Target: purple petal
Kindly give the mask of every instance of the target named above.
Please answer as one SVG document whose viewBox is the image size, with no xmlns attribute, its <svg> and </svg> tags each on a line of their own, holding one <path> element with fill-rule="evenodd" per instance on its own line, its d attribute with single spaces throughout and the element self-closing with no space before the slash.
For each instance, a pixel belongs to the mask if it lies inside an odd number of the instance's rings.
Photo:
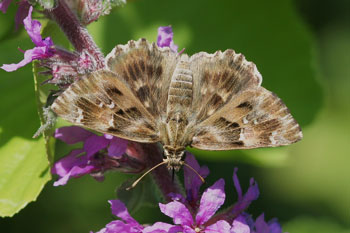
<svg viewBox="0 0 350 233">
<path fill-rule="evenodd" d="M 108 155 L 117 157 L 121 157 L 125 152 L 127 148 L 128 142 L 128 140 L 122 139 L 117 137 L 113 137 L 110 142 L 108 149 Z"/>
<path fill-rule="evenodd" d="M 124 203 L 119 200 L 110 200 L 109 202 L 111 205 L 112 214 L 120 218 L 130 225 L 131 225 L 138 228 L 142 228 L 142 227 L 129 213 Z"/>
<path fill-rule="evenodd" d="M 42 37 L 40 33 L 41 28 L 41 24 L 40 22 L 36 20 L 32 20 L 31 14 L 32 15 L 33 8 L 34 7 L 30 6 L 27 17 L 23 20 L 24 26 L 33 43 L 37 46 L 46 46 L 48 45 L 44 43 Z"/>
<path fill-rule="evenodd" d="M 282 230 L 281 226 L 278 222 L 276 218 L 272 219 L 268 222 L 268 223 L 270 230 L 269 228 L 269 233 L 282 233 Z"/>
<path fill-rule="evenodd" d="M 43 59 L 50 57 L 52 54 L 51 50 L 47 47 L 35 47 L 35 48 L 27 50 L 24 53 L 24 59 L 18 63 L 17 64 L 11 63 L 13 64 L 4 64 L 1 68 L 8 72 L 11 72 L 16 70 L 21 67 L 22 67 L 31 62 L 34 60 Z"/>
<path fill-rule="evenodd" d="M 19 27 L 19 25 L 23 24 L 24 19 L 26 18 L 29 12 L 30 6 L 31 6 L 28 2 L 27 0 L 23 0 L 19 2 L 18 3 L 19 6 L 15 17 L 15 27 L 17 31 Z"/>
<path fill-rule="evenodd" d="M 239 168 L 235 167 L 234 170 L 233 178 L 234 186 L 237 192 L 238 196 L 238 200 L 241 200 L 242 198 L 242 191 L 239 180 L 237 174 L 238 169 Z"/>
<path fill-rule="evenodd" d="M 177 224 L 184 226 L 184 225 L 191 226 L 193 223 L 193 219 L 191 214 L 184 204 L 181 203 L 177 201 L 173 201 L 167 204 L 162 204 L 160 203 L 159 205 L 161 212 L 170 217 L 173 218 L 174 223 Z"/>
<path fill-rule="evenodd" d="M 205 233 L 229 233 L 231 228 L 230 224 L 224 220 L 221 220 L 205 228 Z"/>
<path fill-rule="evenodd" d="M 178 232 L 179 233 L 198 233 L 191 227 L 193 226 L 183 226 L 183 227 L 182 231 Z"/>
<path fill-rule="evenodd" d="M 241 193 L 237 202 L 234 206 L 232 211 L 233 215 L 235 215 L 237 216 L 247 208 L 248 208 L 252 201 L 256 200 L 259 196 L 259 191 L 258 186 L 254 179 L 252 177 L 250 180 L 250 186 L 244 196 L 242 197 Z M 236 189 L 240 189 L 240 187 L 236 173 L 237 170 L 235 169 L 233 178 L 235 183 L 235 178 L 237 183 L 238 181 L 238 185 L 235 184 Z M 237 193 L 241 192 L 241 191 L 236 190 L 239 192 Z"/>
<path fill-rule="evenodd" d="M 201 184 L 202 186 L 202 182 L 201 180 L 196 173 L 186 166 L 184 166 L 184 180 L 187 197 L 188 202 L 196 202 L 198 199 L 198 195 Z M 194 156 L 190 153 L 186 152 L 186 157 L 185 162 L 193 168 L 204 178 L 209 174 L 209 170 L 207 166 L 200 167 Z"/>
<path fill-rule="evenodd" d="M 88 173 L 93 170 L 94 167 L 90 165 L 87 165 L 88 162 L 84 156 L 77 156 L 85 151 L 81 150 L 83 149 L 75 149 L 77 150 L 72 150 L 69 154 L 58 161 L 53 165 L 51 172 L 52 174 L 56 174 L 60 176 L 60 179 L 54 183 L 54 186 L 65 185 L 71 177 L 75 177 L 84 175 Z"/>
<path fill-rule="evenodd" d="M 16 70 L 21 67 L 22 67 L 31 62 L 35 59 L 45 56 L 46 50 L 47 50 L 46 47 L 35 47 L 35 48 L 28 50 L 25 51 L 23 60 L 16 64 L 12 63 L 13 64 L 4 64 L 1 68 L 8 72 L 11 72 Z"/>
<path fill-rule="evenodd" d="M 90 164 L 86 157 L 87 156 L 76 156 L 84 152 L 82 149 L 77 149 L 72 151 L 71 152 L 71 153 L 66 156 L 55 163 L 52 169 L 52 174 L 56 174 L 60 176 L 60 179 L 54 183 L 54 186 L 65 185 L 71 177 L 79 177 L 83 175 L 88 174 L 97 169 L 94 165 Z"/>
<path fill-rule="evenodd" d="M 264 218 L 264 214 L 261 214 L 257 219 L 255 223 L 255 231 L 256 229 L 255 233 L 270 233 L 268 224 L 265 222 Z"/>
<path fill-rule="evenodd" d="M 75 166 L 80 165 L 82 165 L 82 160 L 78 155 L 82 154 L 84 151 L 81 149 L 74 149 L 76 150 L 72 150 L 69 154 L 58 161 L 53 165 L 51 172 L 52 174 L 56 174 L 62 177 L 69 173 L 71 169 Z"/>
<path fill-rule="evenodd" d="M 88 137 L 85 141 L 84 145 L 84 149 L 88 158 L 95 154 L 99 151 L 105 148 L 109 145 L 109 140 L 102 136 L 100 136 L 93 134 L 92 136 Z"/>
<path fill-rule="evenodd" d="M 95 168 L 91 165 L 87 165 L 83 167 L 80 167 L 76 166 L 71 169 L 65 176 L 61 177 L 58 181 L 54 182 L 54 186 L 56 186 L 65 185 L 68 181 L 70 178 L 83 176 L 83 175 L 91 173 Z"/>
<path fill-rule="evenodd" d="M 68 144 L 73 144 L 84 141 L 89 137 L 95 134 L 91 133 L 93 132 L 88 131 L 83 128 L 76 126 L 69 126 L 67 127 L 62 127 L 55 130 L 55 132 L 54 137 Z"/>
<path fill-rule="evenodd" d="M 258 198 L 260 193 L 259 192 L 258 186 L 256 182 L 252 177 L 250 180 L 250 187 L 249 187 L 247 192 L 246 193 L 243 198 L 244 199 L 248 202 L 249 202 L 249 203 Z"/>
<path fill-rule="evenodd" d="M 160 47 L 169 47 L 175 52 L 177 52 L 178 48 L 178 46 L 174 44 L 173 39 L 173 34 L 171 26 L 167 26 L 163 27 L 159 27 L 158 30 L 157 45 Z"/>
<path fill-rule="evenodd" d="M 219 179 L 216 183 L 207 189 L 203 194 L 201 199 L 200 204 L 199 210 L 196 216 L 196 221 L 197 225 L 201 225 L 207 222 L 215 213 L 221 206 L 224 202 L 225 200 L 225 196 L 224 187 L 225 183 L 224 179 Z"/>
<path fill-rule="evenodd" d="M 245 219 L 244 216 L 240 215 L 233 221 L 231 231 L 230 229 L 230 233 L 250 233 L 250 228 L 247 224 Z"/>
<path fill-rule="evenodd" d="M 157 222 L 151 226 L 149 226 L 143 229 L 142 232 L 143 233 L 177 233 L 182 231 L 182 227 L 178 226 L 176 226 L 166 223 L 161 222 Z"/>
<path fill-rule="evenodd" d="M 107 224 L 105 228 L 102 229 L 98 232 L 96 233 L 140 233 L 142 232 L 142 228 L 137 227 L 123 222 L 124 221 L 116 220 Z"/>
<path fill-rule="evenodd" d="M 255 224 L 255 222 L 252 217 L 252 216 L 247 213 L 244 212 L 242 213 L 237 217 L 235 218 L 239 221 L 248 225 L 250 229 L 253 229 Z"/>
<path fill-rule="evenodd" d="M 0 11 L 4 12 L 2 13 L 6 13 L 6 12 L 12 0 L 2 0 L 4 1 L 0 2 Z"/>
</svg>

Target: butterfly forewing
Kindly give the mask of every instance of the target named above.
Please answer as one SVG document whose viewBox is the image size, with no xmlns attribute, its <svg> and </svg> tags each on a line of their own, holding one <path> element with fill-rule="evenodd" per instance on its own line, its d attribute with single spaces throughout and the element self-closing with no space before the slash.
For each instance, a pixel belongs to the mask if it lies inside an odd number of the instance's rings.
<svg viewBox="0 0 350 233">
<path fill-rule="evenodd" d="M 172 75 L 179 59 L 178 54 L 167 47 L 159 48 L 155 43 L 149 44 L 144 38 L 137 41 L 131 41 L 126 45 L 117 45 L 107 57 L 106 59 L 108 68 L 113 72 L 119 74 L 120 79 L 125 82 L 132 92 L 153 116 L 154 118 L 158 120 L 160 116 L 165 114 L 168 95 L 168 91 Z"/>
<path fill-rule="evenodd" d="M 52 106 L 54 112 L 64 119 L 74 124 L 79 125 L 104 133 L 110 134 L 127 139 L 142 142 L 154 142 L 159 141 L 159 135 L 155 120 L 152 116 L 124 83 L 114 73 L 107 71 L 98 71 L 89 75 L 89 76 L 74 83 L 56 99 Z"/>
</svg>

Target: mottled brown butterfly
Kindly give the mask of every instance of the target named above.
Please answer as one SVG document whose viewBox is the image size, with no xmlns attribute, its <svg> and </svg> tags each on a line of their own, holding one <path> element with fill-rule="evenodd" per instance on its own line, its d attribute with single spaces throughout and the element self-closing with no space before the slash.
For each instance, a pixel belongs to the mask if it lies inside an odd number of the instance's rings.
<svg viewBox="0 0 350 233">
<path fill-rule="evenodd" d="M 256 67 L 252 62 L 248 62 L 242 54 L 238 54 L 229 49 L 224 52 L 218 51 L 213 54 L 202 52 L 189 56 L 185 54 L 179 54 L 167 47 L 161 48 L 154 43 L 150 44 L 144 38 L 137 41 L 129 41 L 127 45 L 117 45 L 106 58 L 106 68 L 92 73 L 73 84 L 56 99 L 52 106 L 53 111 L 59 116 L 75 124 L 100 132 L 109 134 L 126 139 L 144 143 L 162 142 L 165 155 L 164 161 L 169 169 L 178 170 L 183 164 L 182 157 L 187 146 L 205 150 L 221 150 L 246 149 L 264 147 L 273 147 L 291 144 L 302 139 L 301 129 L 283 102 L 273 93 L 261 87 L 262 78 Z"/>
</svg>

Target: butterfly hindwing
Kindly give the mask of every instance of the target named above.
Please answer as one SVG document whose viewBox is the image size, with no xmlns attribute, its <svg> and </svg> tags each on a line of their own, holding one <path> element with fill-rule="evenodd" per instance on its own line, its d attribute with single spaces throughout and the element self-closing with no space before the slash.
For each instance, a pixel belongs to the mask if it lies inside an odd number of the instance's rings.
<svg viewBox="0 0 350 233">
<path fill-rule="evenodd" d="M 294 119 L 285 105 L 276 95 L 262 87 L 257 87 L 245 91 L 236 96 L 227 104 L 209 118 L 197 126 L 196 132 L 192 140 L 192 146 L 196 148 L 208 150 L 221 150 L 244 149 L 263 147 L 273 147 L 287 145 L 299 141 L 302 137 L 302 133 L 298 124 Z"/>
<path fill-rule="evenodd" d="M 159 133 L 154 118 L 134 95 L 131 91 L 120 79 L 117 74 L 107 71 L 97 71 L 82 79 L 74 83 L 56 99 L 51 108 L 57 115 L 70 122 L 76 125 L 80 125 L 94 130 L 99 132 L 106 133 L 126 139 L 142 142 L 154 142 L 159 141 Z"/>
</svg>

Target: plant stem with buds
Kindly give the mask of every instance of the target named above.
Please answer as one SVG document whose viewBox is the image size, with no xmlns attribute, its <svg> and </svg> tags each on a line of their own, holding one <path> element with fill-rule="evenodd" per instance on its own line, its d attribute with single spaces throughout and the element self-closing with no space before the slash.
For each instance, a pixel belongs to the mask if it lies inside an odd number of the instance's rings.
<svg viewBox="0 0 350 233">
<path fill-rule="evenodd" d="M 96 70 L 103 69 L 105 66 L 104 60 L 104 56 L 95 43 L 92 38 L 88 31 L 79 21 L 76 15 L 73 13 L 64 0 L 58 0 L 58 4 L 56 8 L 47 12 L 56 22 L 78 52 L 81 52 L 85 50 L 95 59 L 96 63 Z"/>
</svg>

